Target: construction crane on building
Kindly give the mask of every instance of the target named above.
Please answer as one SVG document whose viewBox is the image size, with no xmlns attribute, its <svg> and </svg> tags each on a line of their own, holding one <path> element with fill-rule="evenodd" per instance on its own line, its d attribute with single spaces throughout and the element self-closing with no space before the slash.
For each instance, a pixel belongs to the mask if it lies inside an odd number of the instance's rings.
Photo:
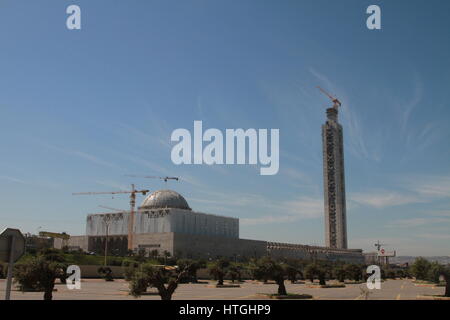
<svg viewBox="0 0 450 320">
<path fill-rule="evenodd" d="M 179 177 L 173 177 L 167 176 L 163 177 L 157 176 L 149 176 L 131 175 L 125 175 L 131 177 L 143 178 L 154 179 L 158 179 L 162 180 L 167 183 L 168 180 L 172 180 L 179 181 Z"/>
<path fill-rule="evenodd" d="M 41 231 L 40 233 L 39 231 L 39 236 L 44 237 L 55 238 L 62 239 L 62 247 L 64 247 L 68 245 L 68 240 L 70 239 L 70 235 L 64 232 L 60 233 L 53 232 Z"/>
<path fill-rule="evenodd" d="M 329 98 L 334 104 L 333 103 L 333 108 L 337 110 L 341 105 L 341 102 L 335 97 L 334 97 L 331 95 L 329 93 L 319 86 L 316 87 Z"/>
<path fill-rule="evenodd" d="M 99 207 L 115 211 L 120 212 L 125 212 L 126 210 L 114 208 L 107 206 L 101 205 L 97 206 Z M 97 213 L 100 214 L 102 213 Z"/>
<path fill-rule="evenodd" d="M 130 194 L 130 216 L 128 226 L 128 249 L 133 251 L 133 246 L 134 224 L 134 218 L 136 198 L 136 194 L 146 195 L 150 190 L 145 189 L 141 190 L 136 190 L 134 184 L 131 184 L 131 190 L 127 191 L 123 191 L 101 192 L 84 192 L 72 193 L 72 195 L 90 195 L 113 194 Z"/>
</svg>

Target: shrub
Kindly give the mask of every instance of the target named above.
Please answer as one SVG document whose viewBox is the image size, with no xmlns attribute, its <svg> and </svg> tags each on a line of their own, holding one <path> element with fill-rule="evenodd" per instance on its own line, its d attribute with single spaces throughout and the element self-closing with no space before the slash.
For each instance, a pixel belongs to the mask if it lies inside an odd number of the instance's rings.
<svg viewBox="0 0 450 320">
<path fill-rule="evenodd" d="M 314 282 L 314 278 L 317 276 L 318 270 L 318 265 L 314 263 L 312 264 L 308 264 L 305 268 L 305 278 L 309 279 L 312 282 Z"/>
<path fill-rule="evenodd" d="M 427 260 L 421 257 L 415 259 L 415 261 L 411 267 L 411 272 L 414 277 L 419 280 L 427 280 L 431 266 L 431 263 Z"/>
<path fill-rule="evenodd" d="M 286 273 L 286 266 L 283 264 L 275 261 L 268 257 L 265 257 L 258 260 L 257 265 L 258 270 L 256 274 L 261 278 L 258 280 L 265 279 L 271 279 L 275 281 L 278 285 L 278 295 L 287 295 L 286 288 L 284 284 L 284 280 Z"/>
<path fill-rule="evenodd" d="M 6 278 L 7 274 L 7 268 L 6 264 L 0 263 L 0 278 Z"/>
<path fill-rule="evenodd" d="M 138 297 L 144 293 L 150 285 L 151 286 L 156 287 L 162 300 L 171 300 L 173 294 L 181 280 L 186 274 L 187 270 L 181 270 L 177 269 L 169 270 L 165 267 L 159 267 L 148 264 L 144 264 L 139 266 L 131 276 L 130 279 L 130 294 L 136 297 Z"/>
<path fill-rule="evenodd" d="M 214 279 L 218 281 L 217 285 L 223 285 L 224 277 L 225 275 L 228 271 L 228 267 L 230 266 L 230 262 L 228 260 L 224 259 L 219 259 L 209 267 L 209 271 L 210 275 L 214 277 Z"/>
<path fill-rule="evenodd" d="M 179 268 L 183 270 L 187 270 L 184 280 L 196 283 L 197 281 L 198 283 L 197 276 L 197 270 L 205 266 L 204 262 L 196 261 L 189 259 L 179 259 L 176 264 Z"/>
<path fill-rule="evenodd" d="M 360 266 L 355 264 L 349 264 L 344 267 L 344 269 L 346 274 L 349 279 L 356 281 L 360 281 L 362 278 L 362 271 Z"/>
<path fill-rule="evenodd" d="M 113 277 L 112 276 L 112 272 L 111 268 L 107 267 L 99 267 L 97 271 L 100 275 L 105 281 L 114 281 Z"/>
<path fill-rule="evenodd" d="M 345 281 L 346 273 L 343 267 L 344 266 L 337 266 L 334 271 L 335 277 L 339 282 L 343 282 Z"/>
</svg>

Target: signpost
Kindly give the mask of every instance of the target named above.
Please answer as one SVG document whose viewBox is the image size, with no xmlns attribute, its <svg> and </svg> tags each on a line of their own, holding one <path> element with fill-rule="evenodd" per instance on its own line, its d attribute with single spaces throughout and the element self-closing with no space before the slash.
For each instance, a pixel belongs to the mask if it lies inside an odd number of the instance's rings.
<svg viewBox="0 0 450 320">
<path fill-rule="evenodd" d="M 0 235 L 0 261 L 8 262 L 7 282 L 6 289 L 5 300 L 10 300 L 10 295 L 12 283 L 13 271 L 14 263 L 24 254 L 25 250 L 25 238 L 22 234 L 19 229 L 6 228 Z"/>
</svg>

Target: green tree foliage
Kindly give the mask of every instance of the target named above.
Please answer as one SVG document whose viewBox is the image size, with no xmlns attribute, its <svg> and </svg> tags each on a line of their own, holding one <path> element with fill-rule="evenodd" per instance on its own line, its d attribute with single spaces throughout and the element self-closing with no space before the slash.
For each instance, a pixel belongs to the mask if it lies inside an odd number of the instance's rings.
<svg viewBox="0 0 450 320">
<path fill-rule="evenodd" d="M 313 264 L 308 264 L 305 268 L 304 272 L 305 274 L 305 278 L 309 279 L 312 282 L 314 282 L 314 280 L 318 273 L 318 265 L 315 263 L 311 263 Z"/>
<path fill-rule="evenodd" d="M 444 296 L 446 297 L 450 297 L 450 266 L 446 266 L 441 269 L 440 272 L 446 283 L 445 291 Z"/>
<path fill-rule="evenodd" d="M 291 265 L 286 265 L 285 267 L 285 271 L 287 275 L 288 280 L 292 282 L 290 283 L 295 283 L 297 279 L 297 275 L 301 274 L 300 273 L 300 271 L 295 267 Z"/>
<path fill-rule="evenodd" d="M 437 284 L 440 282 L 440 278 L 445 268 L 444 266 L 435 261 L 431 263 L 430 263 L 427 275 L 427 280 L 433 282 Z"/>
<path fill-rule="evenodd" d="M 49 260 L 43 255 L 35 257 L 24 263 L 16 265 L 14 273 L 15 277 L 15 282 L 19 283 L 19 288 L 23 291 L 29 290 L 44 291 L 44 300 L 52 300 L 52 294 L 54 287 L 56 278 L 61 277 L 61 273 L 65 273 L 66 267 L 62 262 L 57 262 Z"/>
<path fill-rule="evenodd" d="M 180 269 L 185 270 L 186 270 L 186 274 L 184 279 L 188 280 L 187 281 L 195 283 L 198 282 L 197 275 L 197 271 L 201 268 L 202 268 L 206 267 L 206 263 L 203 261 L 196 261 L 189 259 L 180 259 L 178 260 L 177 261 L 177 265 Z"/>
<path fill-rule="evenodd" d="M 415 259 L 415 261 L 411 267 L 411 272 L 414 277 L 419 280 L 426 280 L 428 279 L 429 273 L 431 267 L 431 263 L 427 260 L 421 257 Z"/>
<path fill-rule="evenodd" d="M 130 278 L 130 294 L 136 297 L 140 296 L 151 286 L 157 288 L 159 294 L 162 300 L 171 300 L 173 294 L 184 276 L 187 272 L 187 268 L 183 270 L 172 268 L 156 266 L 146 263 L 148 264 L 143 264 L 136 268 Z"/>
<path fill-rule="evenodd" d="M 147 261 L 147 257 L 146 256 L 147 254 L 145 248 L 140 248 L 135 256 L 136 261 L 140 262 L 138 263 L 143 263 Z"/>
<path fill-rule="evenodd" d="M 231 264 L 228 269 L 228 274 L 234 284 L 235 281 L 237 281 L 241 282 L 242 275 L 242 271 L 243 269 L 240 265 L 236 264 Z"/>
<path fill-rule="evenodd" d="M 319 279 L 319 284 L 322 285 L 326 285 L 326 281 L 325 281 L 327 273 L 327 269 L 323 266 L 319 266 L 317 269 L 317 275 Z"/>
<path fill-rule="evenodd" d="M 0 263 L 0 279 L 2 278 L 6 278 L 7 273 L 7 269 L 6 264 Z"/>
<path fill-rule="evenodd" d="M 346 273 L 343 266 L 341 265 L 337 265 L 334 270 L 334 277 L 340 282 L 344 282 L 346 277 Z"/>
<path fill-rule="evenodd" d="M 111 268 L 107 267 L 99 267 L 97 271 L 100 275 L 105 281 L 114 281 L 113 277 L 112 276 L 112 272 Z"/>
<path fill-rule="evenodd" d="M 124 279 L 127 281 L 131 281 L 131 279 L 134 274 L 139 266 L 139 264 L 137 261 L 130 259 L 124 259 L 122 262 L 122 266 L 124 271 L 123 276 L 124 274 Z"/>
<path fill-rule="evenodd" d="M 149 255 L 150 255 L 151 258 L 156 259 L 158 257 L 159 253 L 157 249 L 152 249 L 154 250 L 151 250 Z"/>
<path fill-rule="evenodd" d="M 224 277 L 227 274 L 230 263 L 227 259 L 220 259 L 216 261 L 209 267 L 209 271 L 210 275 L 214 277 L 214 279 L 218 281 L 217 285 L 223 285 Z"/>
<path fill-rule="evenodd" d="M 347 277 L 352 280 L 356 281 L 360 281 L 362 278 L 362 269 L 360 265 L 354 264 L 347 264 L 349 265 L 345 265 L 344 269 Z"/>
<path fill-rule="evenodd" d="M 44 291 L 44 300 L 52 300 L 52 294 L 56 279 L 59 278 L 63 284 L 66 282 L 67 275 L 66 272 L 68 264 L 66 263 L 64 254 L 61 250 L 55 249 L 47 248 L 38 252 L 36 257 L 31 257 L 26 261 L 16 264 L 14 272 L 16 282 L 22 291 L 30 290 L 37 291 Z"/>
<path fill-rule="evenodd" d="M 270 279 L 274 280 L 278 286 L 278 295 L 287 295 L 286 287 L 285 286 L 284 281 L 286 274 L 286 266 L 283 264 L 275 261 L 268 257 L 265 257 L 258 260 L 257 266 L 257 270 L 256 274 L 259 280 L 263 280 Z"/>
</svg>

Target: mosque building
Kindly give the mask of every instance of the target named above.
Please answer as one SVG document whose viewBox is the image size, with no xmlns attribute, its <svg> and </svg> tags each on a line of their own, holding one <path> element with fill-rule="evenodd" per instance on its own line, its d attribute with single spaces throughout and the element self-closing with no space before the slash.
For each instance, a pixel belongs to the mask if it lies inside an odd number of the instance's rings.
<svg viewBox="0 0 450 320">
<path fill-rule="evenodd" d="M 325 238 L 326 246 L 314 246 L 243 239 L 239 239 L 239 219 L 193 211 L 183 196 L 173 190 L 159 190 L 147 196 L 135 214 L 125 212 L 87 215 L 86 236 L 71 236 L 68 244 L 71 249 L 77 248 L 90 252 L 103 253 L 107 246 L 109 254 L 125 255 L 131 246 L 133 251 L 145 250 L 147 253 L 157 249 L 160 254 L 167 252 L 176 258 L 209 259 L 224 257 L 233 259 L 256 258 L 268 255 L 275 258 L 315 259 L 364 263 L 364 256 L 361 249 L 347 249 L 347 237 L 342 126 L 338 122 L 338 107 L 341 103 L 335 98 L 335 105 L 327 110 L 327 121 L 322 127 L 324 182 Z M 132 233 L 128 231 L 130 217 L 134 217 Z M 128 235 L 132 234 L 132 242 L 128 243 Z M 55 247 L 62 246 L 62 242 L 55 242 Z"/>
</svg>

